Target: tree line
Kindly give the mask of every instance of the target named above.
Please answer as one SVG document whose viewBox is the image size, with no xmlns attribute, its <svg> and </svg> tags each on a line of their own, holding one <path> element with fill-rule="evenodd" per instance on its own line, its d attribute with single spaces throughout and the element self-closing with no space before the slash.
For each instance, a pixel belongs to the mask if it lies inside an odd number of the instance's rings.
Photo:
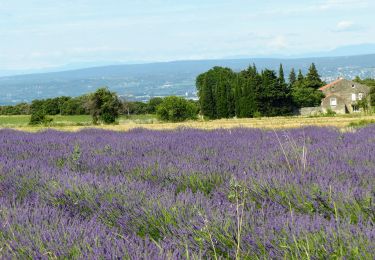
<svg viewBox="0 0 375 260">
<path fill-rule="evenodd" d="M 64 96 L 53 98 L 33 100 L 30 104 L 25 102 L 14 105 L 10 105 L 0 106 L 0 115 L 29 115 L 36 110 L 43 110 L 45 114 L 50 115 L 90 115 L 89 105 L 88 107 L 90 94 L 77 97 L 70 97 Z M 120 114 L 129 115 L 152 114 L 156 113 L 156 108 L 164 99 L 160 97 L 150 98 L 149 102 L 132 101 L 128 101 L 120 99 L 121 105 L 120 110 Z"/>
<path fill-rule="evenodd" d="M 319 106 L 321 101 L 324 96 L 318 89 L 325 84 L 322 80 L 314 64 L 310 66 L 307 74 L 305 76 L 300 69 L 297 75 L 294 69 L 291 70 L 288 80 L 286 80 L 282 63 L 278 72 L 268 69 L 263 70 L 259 73 L 255 65 L 249 67 L 245 70 L 239 72 L 235 72 L 228 68 L 219 67 L 215 67 L 208 71 L 199 75 L 196 80 L 196 84 L 199 98 L 202 115 L 212 119 L 236 117 L 244 118 L 248 117 L 292 115 L 295 108 L 314 106 Z"/>
<path fill-rule="evenodd" d="M 115 92 L 111 92 L 108 88 L 99 88 L 96 92 L 76 97 L 67 97 L 65 96 L 53 98 L 34 100 L 30 103 L 22 103 L 12 106 L 0 106 L 0 115 L 31 115 L 30 120 L 30 125 L 43 124 L 47 124 L 51 122 L 52 118 L 47 116 L 62 115 L 91 115 L 95 125 L 101 123 L 108 124 L 115 123 L 117 118 L 121 115 L 125 115 L 156 114 L 161 120 L 177 122 L 189 119 L 196 119 L 199 111 L 199 103 L 195 101 L 185 99 L 181 97 L 172 96 L 166 97 L 157 97 L 151 98 L 148 102 L 128 101 L 119 98 Z"/>
</svg>

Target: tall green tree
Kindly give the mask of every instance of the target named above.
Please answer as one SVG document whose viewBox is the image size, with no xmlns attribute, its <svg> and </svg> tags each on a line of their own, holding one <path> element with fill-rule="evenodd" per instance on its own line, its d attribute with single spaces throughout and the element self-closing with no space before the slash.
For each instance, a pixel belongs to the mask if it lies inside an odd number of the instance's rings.
<svg viewBox="0 0 375 260">
<path fill-rule="evenodd" d="M 292 113 L 293 109 L 293 104 L 291 94 L 291 89 L 285 80 L 284 72 L 282 64 L 280 64 L 279 73 L 279 87 L 278 85 L 279 93 L 279 99 L 277 102 L 276 106 L 278 106 L 278 109 L 277 114 L 280 115 L 289 115 Z"/>
<path fill-rule="evenodd" d="M 226 79 L 222 72 L 219 72 L 219 82 L 218 80 L 217 85 L 216 98 L 217 96 L 216 102 L 217 114 L 217 118 L 227 118 L 228 116 L 228 91 L 227 80 L 229 79 Z"/>
<path fill-rule="evenodd" d="M 226 118 L 234 115 L 235 107 L 234 88 L 235 84 L 235 74 L 232 70 L 228 68 L 218 67 L 214 67 L 214 68 L 198 76 L 196 80 L 199 99 L 200 101 L 201 113 L 205 116 L 212 119 L 221 118 Z"/>
<path fill-rule="evenodd" d="M 314 89 L 318 89 L 324 85 L 324 82 L 322 81 L 320 76 L 318 72 L 314 63 L 313 62 L 309 68 L 309 69 L 305 79 L 305 85 Z"/>
<path fill-rule="evenodd" d="M 241 111 L 241 106 L 242 90 L 240 82 L 240 75 L 238 72 L 236 75 L 235 83 L 234 81 L 235 89 L 234 95 L 235 101 L 235 115 L 238 117 L 240 117 Z"/>
<path fill-rule="evenodd" d="M 292 87 L 291 94 L 294 106 L 299 108 L 304 107 L 315 107 L 320 105 L 321 101 L 324 97 L 324 94 L 318 89 L 324 84 L 320 77 L 314 64 L 312 64 L 309 69 L 308 74 L 304 77 L 301 70 L 299 70 L 297 80 Z"/>
<path fill-rule="evenodd" d="M 299 69 L 297 80 L 297 81 L 302 82 L 305 78 L 303 74 L 301 69 Z"/>
<path fill-rule="evenodd" d="M 274 71 L 270 70 L 264 70 L 262 74 L 262 87 L 263 87 L 262 91 L 263 95 L 261 111 L 263 115 L 269 116 L 273 116 L 288 115 L 292 113 L 292 103 L 291 98 L 289 93 L 289 89 L 282 74 L 284 73 L 279 73 L 279 77 L 277 77 Z"/>
<path fill-rule="evenodd" d="M 281 96 L 280 86 L 278 77 L 276 75 L 275 71 L 267 69 L 266 69 L 261 73 L 262 79 L 262 87 L 261 104 L 260 111 L 262 115 L 269 116 L 274 116 L 278 115 L 275 105 L 279 100 Z"/>
<path fill-rule="evenodd" d="M 280 64 L 279 69 L 279 83 L 280 85 L 284 85 L 286 84 L 284 72 L 283 66 L 284 65 Z"/>
<path fill-rule="evenodd" d="M 94 125 L 100 122 L 107 124 L 114 123 L 119 115 L 119 112 L 121 108 L 121 102 L 115 92 L 111 92 L 108 88 L 99 88 L 95 93 L 91 94 L 90 99 L 89 106 L 90 112 L 92 116 Z"/>
<path fill-rule="evenodd" d="M 241 89 L 242 89 L 242 96 L 240 99 L 240 112 L 239 117 L 253 117 L 255 113 L 259 113 L 259 105 L 261 101 L 261 97 L 260 93 L 262 80 L 260 75 L 258 74 L 257 69 L 255 65 L 247 67 L 249 68 L 239 73 Z"/>
<path fill-rule="evenodd" d="M 215 119 L 216 117 L 215 97 L 214 94 L 214 85 L 215 83 L 212 75 L 212 71 L 209 71 L 205 73 L 198 76 L 196 85 L 197 85 L 198 94 L 200 102 L 201 112 L 203 115 L 211 119 Z"/>
<path fill-rule="evenodd" d="M 235 116 L 236 115 L 235 110 L 236 112 L 235 105 L 236 101 L 235 98 L 235 74 L 232 75 L 234 75 L 231 79 L 229 83 L 230 85 L 227 90 L 227 95 L 228 113 L 228 118 L 231 118 Z"/>
<path fill-rule="evenodd" d="M 294 68 L 292 68 L 289 75 L 289 86 L 290 88 L 294 85 L 297 80 L 296 75 Z"/>
</svg>

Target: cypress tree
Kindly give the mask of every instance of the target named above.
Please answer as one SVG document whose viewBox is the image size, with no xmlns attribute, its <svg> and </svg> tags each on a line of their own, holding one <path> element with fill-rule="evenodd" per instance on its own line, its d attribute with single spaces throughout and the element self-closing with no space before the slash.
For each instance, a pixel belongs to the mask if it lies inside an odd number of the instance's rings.
<svg viewBox="0 0 375 260">
<path fill-rule="evenodd" d="M 300 68 L 299 71 L 297 79 L 300 83 L 301 82 L 304 80 L 304 76 Z"/>
<path fill-rule="evenodd" d="M 276 75 L 275 71 L 267 69 L 265 69 L 262 73 L 262 100 L 261 104 L 262 104 L 261 108 L 260 108 L 262 115 L 270 116 L 274 116 L 278 114 L 276 110 L 277 110 L 276 106 L 278 105 L 280 98 L 282 94 L 280 87 L 279 80 L 277 76 Z"/>
<path fill-rule="evenodd" d="M 259 100 L 259 87 L 261 83 L 259 80 L 259 76 L 255 65 L 250 66 L 247 70 L 241 72 L 240 75 L 242 90 L 242 96 L 240 99 L 240 117 L 251 117 L 259 110 L 258 106 Z"/>
<path fill-rule="evenodd" d="M 200 96 L 201 112 L 204 116 L 206 116 L 211 119 L 212 119 L 216 118 L 214 97 L 213 88 L 213 86 L 209 83 L 211 83 L 209 79 L 209 73 L 211 72 L 206 72 L 208 73 L 203 74 L 200 79 L 204 78 L 203 79 L 203 81 L 200 81 L 200 84 L 198 89 L 199 91 Z"/>
<path fill-rule="evenodd" d="M 280 64 L 279 73 L 279 82 L 278 91 L 278 95 L 274 101 L 274 106 L 276 106 L 276 111 L 277 115 L 287 115 L 292 113 L 293 107 L 292 102 L 290 85 L 287 84 L 285 80 L 284 72 L 282 64 Z M 294 72 L 294 69 L 291 70 Z M 295 73 L 294 76 L 295 78 Z"/>
<path fill-rule="evenodd" d="M 240 74 L 238 73 L 236 73 L 235 86 L 235 116 L 240 117 L 241 113 L 241 103 L 242 91 L 240 83 Z"/>
<path fill-rule="evenodd" d="M 225 75 L 223 79 L 223 73 L 221 70 L 219 73 L 219 80 L 217 86 L 217 96 L 216 94 L 217 99 L 216 104 L 217 104 L 216 109 L 217 109 L 216 114 L 217 114 L 217 118 L 226 118 L 228 117 L 228 113 L 227 94 L 227 89 Z"/>
<path fill-rule="evenodd" d="M 292 68 L 289 75 L 289 86 L 292 87 L 295 83 L 297 79 L 296 78 L 296 74 L 294 68 Z"/>
<path fill-rule="evenodd" d="M 234 116 L 235 112 L 234 85 L 234 74 L 232 70 L 228 68 L 218 67 L 214 67 L 214 68 L 205 73 L 205 80 L 202 80 L 202 74 L 198 77 L 197 84 L 201 84 L 197 88 L 200 96 L 201 104 L 201 110 L 204 115 L 214 119 L 219 118 L 226 118 Z"/>
<path fill-rule="evenodd" d="M 282 64 L 280 64 L 279 71 L 279 81 L 280 85 L 284 85 L 285 83 L 285 77 L 283 68 Z"/>
<path fill-rule="evenodd" d="M 306 86 L 316 89 L 320 88 L 324 84 L 319 75 L 315 65 L 316 64 L 312 63 L 306 76 Z"/>
<path fill-rule="evenodd" d="M 229 83 L 228 81 L 227 98 L 227 117 L 229 117 L 230 118 L 235 116 L 236 115 L 235 110 L 235 93 L 234 95 L 235 90 L 233 86 L 234 82 L 233 84 L 234 79 L 232 77 Z"/>
</svg>

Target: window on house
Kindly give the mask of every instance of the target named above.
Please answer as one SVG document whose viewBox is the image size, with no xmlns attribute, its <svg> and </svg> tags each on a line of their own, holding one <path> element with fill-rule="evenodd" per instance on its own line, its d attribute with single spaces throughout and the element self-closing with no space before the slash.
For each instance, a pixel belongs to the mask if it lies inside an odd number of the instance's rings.
<svg viewBox="0 0 375 260">
<path fill-rule="evenodd" d="M 361 100 L 363 99 L 363 93 L 359 93 L 358 95 L 358 99 Z"/>
<path fill-rule="evenodd" d="M 355 88 L 355 85 L 353 83 L 352 88 Z"/>
<path fill-rule="evenodd" d="M 337 106 L 337 99 L 335 98 L 330 98 L 330 105 L 333 106 Z"/>
<path fill-rule="evenodd" d="M 356 99 L 356 94 L 354 92 L 352 95 L 352 101 L 356 101 L 357 97 Z"/>
<path fill-rule="evenodd" d="M 360 112 L 360 109 L 358 105 L 352 105 L 353 112 Z"/>
</svg>

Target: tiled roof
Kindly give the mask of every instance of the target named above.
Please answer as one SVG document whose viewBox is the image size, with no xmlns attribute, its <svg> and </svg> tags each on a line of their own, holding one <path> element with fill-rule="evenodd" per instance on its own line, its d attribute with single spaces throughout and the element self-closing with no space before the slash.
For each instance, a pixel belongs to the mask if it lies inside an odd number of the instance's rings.
<svg viewBox="0 0 375 260">
<path fill-rule="evenodd" d="M 343 78 L 340 78 L 336 80 L 318 89 L 322 91 L 327 89 L 335 85 L 343 80 Z"/>
</svg>

